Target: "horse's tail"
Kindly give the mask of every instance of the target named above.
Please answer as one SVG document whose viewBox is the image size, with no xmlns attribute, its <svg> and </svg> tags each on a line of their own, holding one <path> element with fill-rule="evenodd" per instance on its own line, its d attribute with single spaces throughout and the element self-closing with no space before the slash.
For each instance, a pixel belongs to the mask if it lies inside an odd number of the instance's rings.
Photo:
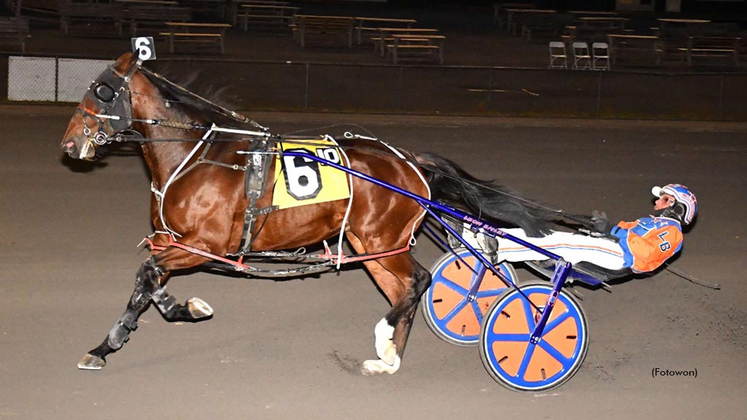
<svg viewBox="0 0 747 420">
<path fill-rule="evenodd" d="M 429 153 L 417 153 L 413 155 L 428 177 L 432 199 L 461 207 L 479 217 L 520 227 L 530 236 L 542 236 L 550 231 L 552 224 L 562 218 L 556 211 L 549 209 L 522 197 L 517 193 L 496 184 L 491 181 L 481 180 L 471 175 L 452 161 L 437 155 Z"/>
</svg>

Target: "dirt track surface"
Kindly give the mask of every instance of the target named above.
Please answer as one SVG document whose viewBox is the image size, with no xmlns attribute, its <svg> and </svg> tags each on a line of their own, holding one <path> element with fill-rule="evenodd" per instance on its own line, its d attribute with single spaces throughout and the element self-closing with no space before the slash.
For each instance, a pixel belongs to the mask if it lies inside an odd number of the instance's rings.
<svg viewBox="0 0 747 420">
<path fill-rule="evenodd" d="M 613 293 L 580 289 L 592 337 L 588 357 L 577 375 L 561 388 L 540 394 L 512 392 L 497 385 L 483 369 L 477 348 L 459 348 L 438 340 L 418 313 L 401 370 L 393 376 L 363 377 L 355 371 L 361 361 L 374 357 L 373 328 L 389 306 L 362 269 L 285 282 L 256 281 L 199 273 L 173 279 L 168 290 L 181 300 L 198 295 L 216 308 L 214 319 L 198 324 L 168 324 L 151 307 L 121 351 L 108 357 L 108 365 L 100 372 L 79 371 L 75 365 L 86 352 L 100 343 L 124 308 L 133 288 L 135 270 L 148 254 L 135 246 L 151 231 L 148 221 L 149 180 L 138 155 L 110 157 L 91 168 L 63 159 L 58 146 L 74 107 L 1 106 L 0 203 L 0 294 L 2 298 L 0 419 L 379 419 L 390 418 L 743 419 L 746 411 L 747 314 L 744 308 L 747 237 L 744 220 L 747 147 L 747 125 L 658 122 L 284 114 L 254 114 L 250 117 L 280 133 L 312 128 L 311 133 L 340 134 L 345 128 L 316 128 L 342 122 L 358 123 L 388 142 L 411 150 L 432 151 L 451 158 L 480 178 L 493 178 L 559 209 L 584 213 L 604 209 L 613 221 L 647 215 L 652 203 L 650 186 L 676 181 L 690 186 L 699 199 L 700 214 L 674 266 L 702 280 L 722 284 L 721 292 L 701 288 L 664 271 L 652 277 L 613 285 Z M 415 255 L 427 267 L 442 253 L 422 234 Z M 697 370 L 697 377 L 651 377 L 652 369 Z M 532 279 L 531 273 L 519 270 L 521 279 Z"/>
</svg>

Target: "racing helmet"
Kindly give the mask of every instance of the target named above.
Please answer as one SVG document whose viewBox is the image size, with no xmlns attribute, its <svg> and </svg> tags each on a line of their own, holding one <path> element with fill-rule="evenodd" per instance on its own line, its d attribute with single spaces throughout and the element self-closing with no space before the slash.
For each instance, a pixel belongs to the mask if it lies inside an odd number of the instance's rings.
<svg viewBox="0 0 747 420">
<path fill-rule="evenodd" d="M 671 195 L 676 201 L 661 213 L 663 217 L 668 217 L 677 219 L 684 225 L 689 225 L 693 220 L 697 213 L 697 200 L 694 194 L 685 186 L 678 184 L 668 184 L 663 187 L 656 186 L 652 188 L 652 193 L 655 197 L 659 197 L 663 194 Z"/>
</svg>

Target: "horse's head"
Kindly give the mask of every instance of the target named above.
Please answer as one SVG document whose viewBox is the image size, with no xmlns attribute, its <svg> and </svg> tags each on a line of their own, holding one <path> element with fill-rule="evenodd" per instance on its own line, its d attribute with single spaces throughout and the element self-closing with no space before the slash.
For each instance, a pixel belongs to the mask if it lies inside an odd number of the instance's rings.
<svg viewBox="0 0 747 420">
<path fill-rule="evenodd" d="M 242 115 L 214 103 L 186 89 L 143 67 L 135 54 L 126 52 L 92 82 L 71 119 L 60 146 L 71 157 L 76 159 L 93 160 L 97 155 L 97 148 L 113 141 L 125 141 L 133 136 L 143 139 L 182 139 L 189 141 L 202 137 L 212 123 L 225 127 L 241 127 L 249 124 L 264 129 Z"/>
<path fill-rule="evenodd" d="M 62 149 L 71 157 L 77 159 L 91 160 L 95 158 L 97 148 L 111 141 L 114 136 L 131 128 L 132 109 L 129 82 L 133 75 L 139 68 L 139 63 L 136 56 L 131 53 L 126 53 L 104 71 L 91 84 L 77 108 L 71 120 L 61 143 Z"/>
</svg>

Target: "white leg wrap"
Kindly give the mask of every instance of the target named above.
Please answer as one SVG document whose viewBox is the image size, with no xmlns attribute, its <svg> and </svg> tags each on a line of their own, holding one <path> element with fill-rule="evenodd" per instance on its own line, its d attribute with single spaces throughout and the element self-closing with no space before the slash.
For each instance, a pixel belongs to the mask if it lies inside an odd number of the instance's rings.
<svg viewBox="0 0 747 420">
<path fill-rule="evenodd" d="M 382 320 L 375 326 L 375 346 L 378 357 L 385 363 L 391 366 L 395 363 L 396 351 L 396 347 L 392 340 L 394 329 L 383 317 Z"/>
</svg>

